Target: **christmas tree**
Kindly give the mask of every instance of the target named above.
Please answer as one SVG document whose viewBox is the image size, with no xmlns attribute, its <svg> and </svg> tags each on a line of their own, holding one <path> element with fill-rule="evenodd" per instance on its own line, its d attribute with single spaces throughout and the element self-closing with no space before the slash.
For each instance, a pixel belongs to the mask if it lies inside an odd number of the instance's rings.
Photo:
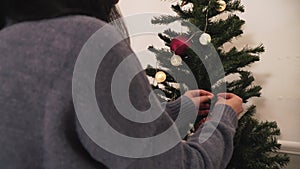
<svg viewBox="0 0 300 169">
<path fill-rule="evenodd" d="M 165 43 L 166 47 L 160 49 L 150 46 L 149 50 L 155 53 L 157 60 L 157 67 L 148 66 L 146 72 L 149 77 L 154 79 L 151 85 L 155 89 L 163 91 L 163 94 L 159 92 L 157 94 L 162 101 L 170 101 L 179 97 L 184 91 L 196 88 L 188 82 L 181 81 L 180 77 L 193 75 L 197 84 L 197 88 L 217 92 L 225 84 L 227 92 L 231 92 L 236 94 L 242 98 L 245 103 L 251 98 L 260 96 L 261 87 L 253 84 L 254 78 L 250 71 L 244 68 L 259 60 L 259 55 L 264 52 L 264 48 L 261 44 L 252 48 L 246 46 L 240 50 L 229 42 L 243 34 L 242 26 L 246 23 L 237 14 L 237 12 L 244 12 L 244 7 L 239 0 L 182 0 L 171 7 L 178 14 L 174 16 L 166 15 L 155 17 L 152 21 L 153 24 L 169 24 L 181 20 L 185 20 L 180 24 L 188 29 L 185 33 L 168 29 L 158 35 Z M 256 109 L 254 105 L 248 107 L 246 112 L 239 120 L 239 126 L 234 140 L 235 148 L 232 158 L 227 168 L 230 169 L 272 169 L 281 168 L 287 165 L 289 161 L 289 157 L 285 154 L 277 153 L 281 146 L 276 139 L 281 134 L 276 122 L 259 122 L 254 116 Z M 207 71 L 207 67 L 214 66 L 210 59 L 210 54 L 206 52 L 205 57 L 201 58 L 190 48 L 194 45 L 202 50 L 208 44 L 212 45 L 218 54 L 225 72 L 224 74 L 226 78 L 218 75 L 218 70 L 213 73 Z M 195 123 L 195 128 L 200 124 L 204 122 L 207 114 L 199 115 Z M 197 27 L 200 31 L 191 30 L 194 28 L 188 26 L 187 22 L 191 23 Z M 210 102 L 213 106 L 214 101 Z M 176 75 L 176 78 L 171 75 Z"/>
</svg>

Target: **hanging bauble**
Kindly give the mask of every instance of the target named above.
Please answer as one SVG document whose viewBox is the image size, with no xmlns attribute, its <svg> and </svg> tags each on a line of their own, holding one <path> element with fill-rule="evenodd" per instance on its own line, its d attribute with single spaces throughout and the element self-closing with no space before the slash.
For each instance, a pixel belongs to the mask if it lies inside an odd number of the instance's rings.
<svg viewBox="0 0 300 169">
<path fill-rule="evenodd" d="M 204 33 L 200 36 L 199 41 L 202 45 L 206 45 L 211 42 L 211 36 L 209 34 L 205 33 Z"/>
<path fill-rule="evenodd" d="M 179 56 L 174 54 L 170 59 L 171 64 L 174 66 L 178 66 L 182 64 L 182 58 Z"/>
<path fill-rule="evenodd" d="M 166 75 L 163 71 L 159 71 L 155 74 L 155 78 L 158 83 L 162 83 L 163 82 L 166 80 Z"/>
<path fill-rule="evenodd" d="M 191 42 L 187 38 L 182 36 L 179 36 L 171 40 L 170 47 L 173 52 L 177 55 L 181 56 L 185 56 L 186 55 L 186 51 L 189 46 L 191 46 Z"/>
<path fill-rule="evenodd" d="M 226 8 L 226 2 L 222 0 L 218 0 L 217 3 L 219 6 L 215 9 L 219 12 L 221 12 L 225 10 Z"/>
</svg>

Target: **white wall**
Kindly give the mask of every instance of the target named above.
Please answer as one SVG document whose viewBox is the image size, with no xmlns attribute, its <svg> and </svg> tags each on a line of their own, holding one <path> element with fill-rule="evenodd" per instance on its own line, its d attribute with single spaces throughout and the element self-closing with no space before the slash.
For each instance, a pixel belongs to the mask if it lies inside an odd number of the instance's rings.
<svg viewBox="0 0 300 169">
<path fill-rule="evenodd" d="M 241 44 L 245 44 L 254 45 L 261 42 L 266 47 L 266 51 L 262 56 L 261 61 L 255 64 L 250 68 L 256 77 L 256 83 L 263 87 L 262 93 L 262 97 L 252 100 L 257 106 L 257 117 L 262 120 L 277 121 L 282 133 L 280 138 L 282 141 L 282 149 L 287 152 L 292 153 L 291 158 L 291 162 L 288 168 L 293 169 L 299 168 L 300 164 L 300 92 L 299 88 L 300 80 L 300 55 L 299 51 L 300 43 L 300 0 L 252 0 L 250 1 L 242 0 L 246 8 L 246 12 L 240 16 L 246 20 L 245 31 L 245 35 L 240 41 Z"/>
<path fill-rule="evenodd" d="M 245 34 L 241 41 L 242 44 L 254 45 L 258 43 L 263 43 L 266 48 L 266 52 L 261 56 L 261 61 L 253 65 L 251 69 L 254 73 L 257 79 L 257 83 L 262 85 L 263 89 L 261 98 L 255 99 L 255 103 L 258 107 L 258 118 L 265 120 L 276 120 L 278 123 L 282 131 L 282 135 L 281 139 L 291 141 L 300 142 L 300 90 L 297 88 L 300 83 L 300 56 L 299 52 L 300 42 L 300 21 L 299 17 L 300 13 L 300 0 L 263 0 L 265 1 L 253 0 L 249 1 L 243 0 L 247 11 L 242 16 L 246 21 L 245 30 Z"/>
<path fill-rule="evenodd" d="M 263 87 L 262 93 L 262 97 L 253 99 L 253 103 L 257 106 L 257 117 L 262 120 L 277 121 L 282 133 L 280 139 L 283 140 L 283 149 L 287 149 L 299 155 L 300 153 L 300 61 L 300 0 L 241 0 L 245 6 L 246 12 L 240 15 L 246 22 L 244 29 L 244 35 L 233 43 L 240 47 L 245 45 L 254 46 L 258 44 L 263 43 L 266 49 L 265 53 L 261 55 L 261 61 L 254 64 L 250 68 L 256 78 L 256 83 Z M 166 2 L 158 0 L 121 0 L 120 6 L 125 16 L 136 13 L 151 12 L 173 13 L 170 9 L 170 2 Z M 161 44 L 157 37 L 145 38 L 140 37 L 132 41 L 134 50 L 146 50 L 147 46 L 151 44 Z M 293 156 L 290 167 L 300 166 L 300 160 L 299 156 Z M 149 60 L 145 60 L 140 56 L 142 64 L 153 62 L 153 58 Z"/>
</svg>

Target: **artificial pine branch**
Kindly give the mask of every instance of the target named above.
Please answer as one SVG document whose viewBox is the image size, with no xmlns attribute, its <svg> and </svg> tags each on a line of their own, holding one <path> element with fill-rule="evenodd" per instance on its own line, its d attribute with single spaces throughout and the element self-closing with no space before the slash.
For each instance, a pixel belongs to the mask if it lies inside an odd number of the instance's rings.
<svg viewBox="0 0 300 169">
<path fill-rule="evenodd" d="M 181 19 L 179 16 L 161 15 L 163 16 L 155 17 L 151 20 L 152 25 L 153 24 L 166 25 L 172 23 Z"/>
</svg>

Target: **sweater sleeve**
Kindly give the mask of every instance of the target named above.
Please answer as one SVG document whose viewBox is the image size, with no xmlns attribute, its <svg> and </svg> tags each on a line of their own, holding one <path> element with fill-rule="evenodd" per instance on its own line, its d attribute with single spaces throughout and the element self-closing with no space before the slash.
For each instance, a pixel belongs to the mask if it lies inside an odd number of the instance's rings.
<svg viewBox="0 0 300 169">
<path fill-rule="evenodd" d="M 193 135 L 188 138 L 186 143 L 182 145 L 184 153 L 185 158 L 189 158 L 188 159 L 185 164 L 187 166 L 192 166 L 191 168 L 219 169 L 225 169 L 230 160 L 232 155 L 233 149 L 233 141 L 235 130 L 237 127 L 237 115 L 231 107 L 221 104 L 223 105 L 216 105 L 211 113 L 212 115 Z"/>
<path fill-rule="evenodd" d="M 189 98 L 185 96 L 182 96 L 177 99 L 173 101 L 169 102 L 164 102 L 162 103 L 162 107 L 165 107 L 165 112 L 171 117 L 173 121 L 175 121 L 180 111 L 181 107 L 182 106 L 183 106 L 182 109 L 183 110 L 186 112 L 190 113 L 194 113 L 195 109 L 195 105 L 193 103 Z"/>
<path fill-rule="evenodd" d="M 92 158 L 102 163 L 112 169 L 136 169 L 140 168 L 147 169 L 154 169 L 152 168 L 163 169 L 167 168 L 180 169 L 182 168 L 189 169 L 203 168 L 208 169 L 218 169 L 225 168 L 231 157 L 233 149 L 233 139 L 237 122 L 236 114 L 230 107 L 223 105 L 218 105 L 213 109 L 212 114 L 219 115 L 207 122 L 192 136 L 185 142 L 179 142 L 172 148 L 165 152 L 148 157 L 142 158 L 131 158 L 115 154 L 97 144 L 88 136 L 79 123 L 77 123 L 77 132 L 81 142 Z M 128 44 L 124 40 L 111 48 L 101 63 L 97 73 L 95 85 L 96 99 L 106 121 L 118 132 L 133 138 L 144 138 L 156 136 L 162 133 L 174 124 L 174 120 L 180 111 L 179 106 L 182 106 L 183 113 L 187 116 L 190 114 L 197 114 L 195 107 L 190 99 L 184 96 L 174 102 L 167 104 L 165 110 L 153 122 L 147 123 L 137 123 L 123 117 L 116 107 L 112 93 L 112 83 L 115 71 L 118 67 L 128 56 L 132 56 L 129 63 L 125 65 L 122 78 L 133 72 L 141 72 L 135 75 L 131 82 L 128 90 L 130 102 L 136 110 L 145 111 L 154 106 L 161 106 L 156 98 L 150 104 L 149 97 L 152 91 L 148 80 L 137 58 L 133 53 Z M 98 39 L 99 43 L 106 43 L 110 40 L 118 39 L 118 33 L 113 28 L 106 31 L 107 38 L 103 39 Z M 119 144 L 130 144 L 114 140 L 107 140 Z M 104 134 L 102 139 L 107 139 L 110 137 Z M 172 140 L 163 140 L 165 144 Z M 190 121 L 186 125 L 194 122 Z M 127 151 L 137 151 L 133 149 Z M 169 139 L 175 139 L 170 137 Z"/>
</svg>

